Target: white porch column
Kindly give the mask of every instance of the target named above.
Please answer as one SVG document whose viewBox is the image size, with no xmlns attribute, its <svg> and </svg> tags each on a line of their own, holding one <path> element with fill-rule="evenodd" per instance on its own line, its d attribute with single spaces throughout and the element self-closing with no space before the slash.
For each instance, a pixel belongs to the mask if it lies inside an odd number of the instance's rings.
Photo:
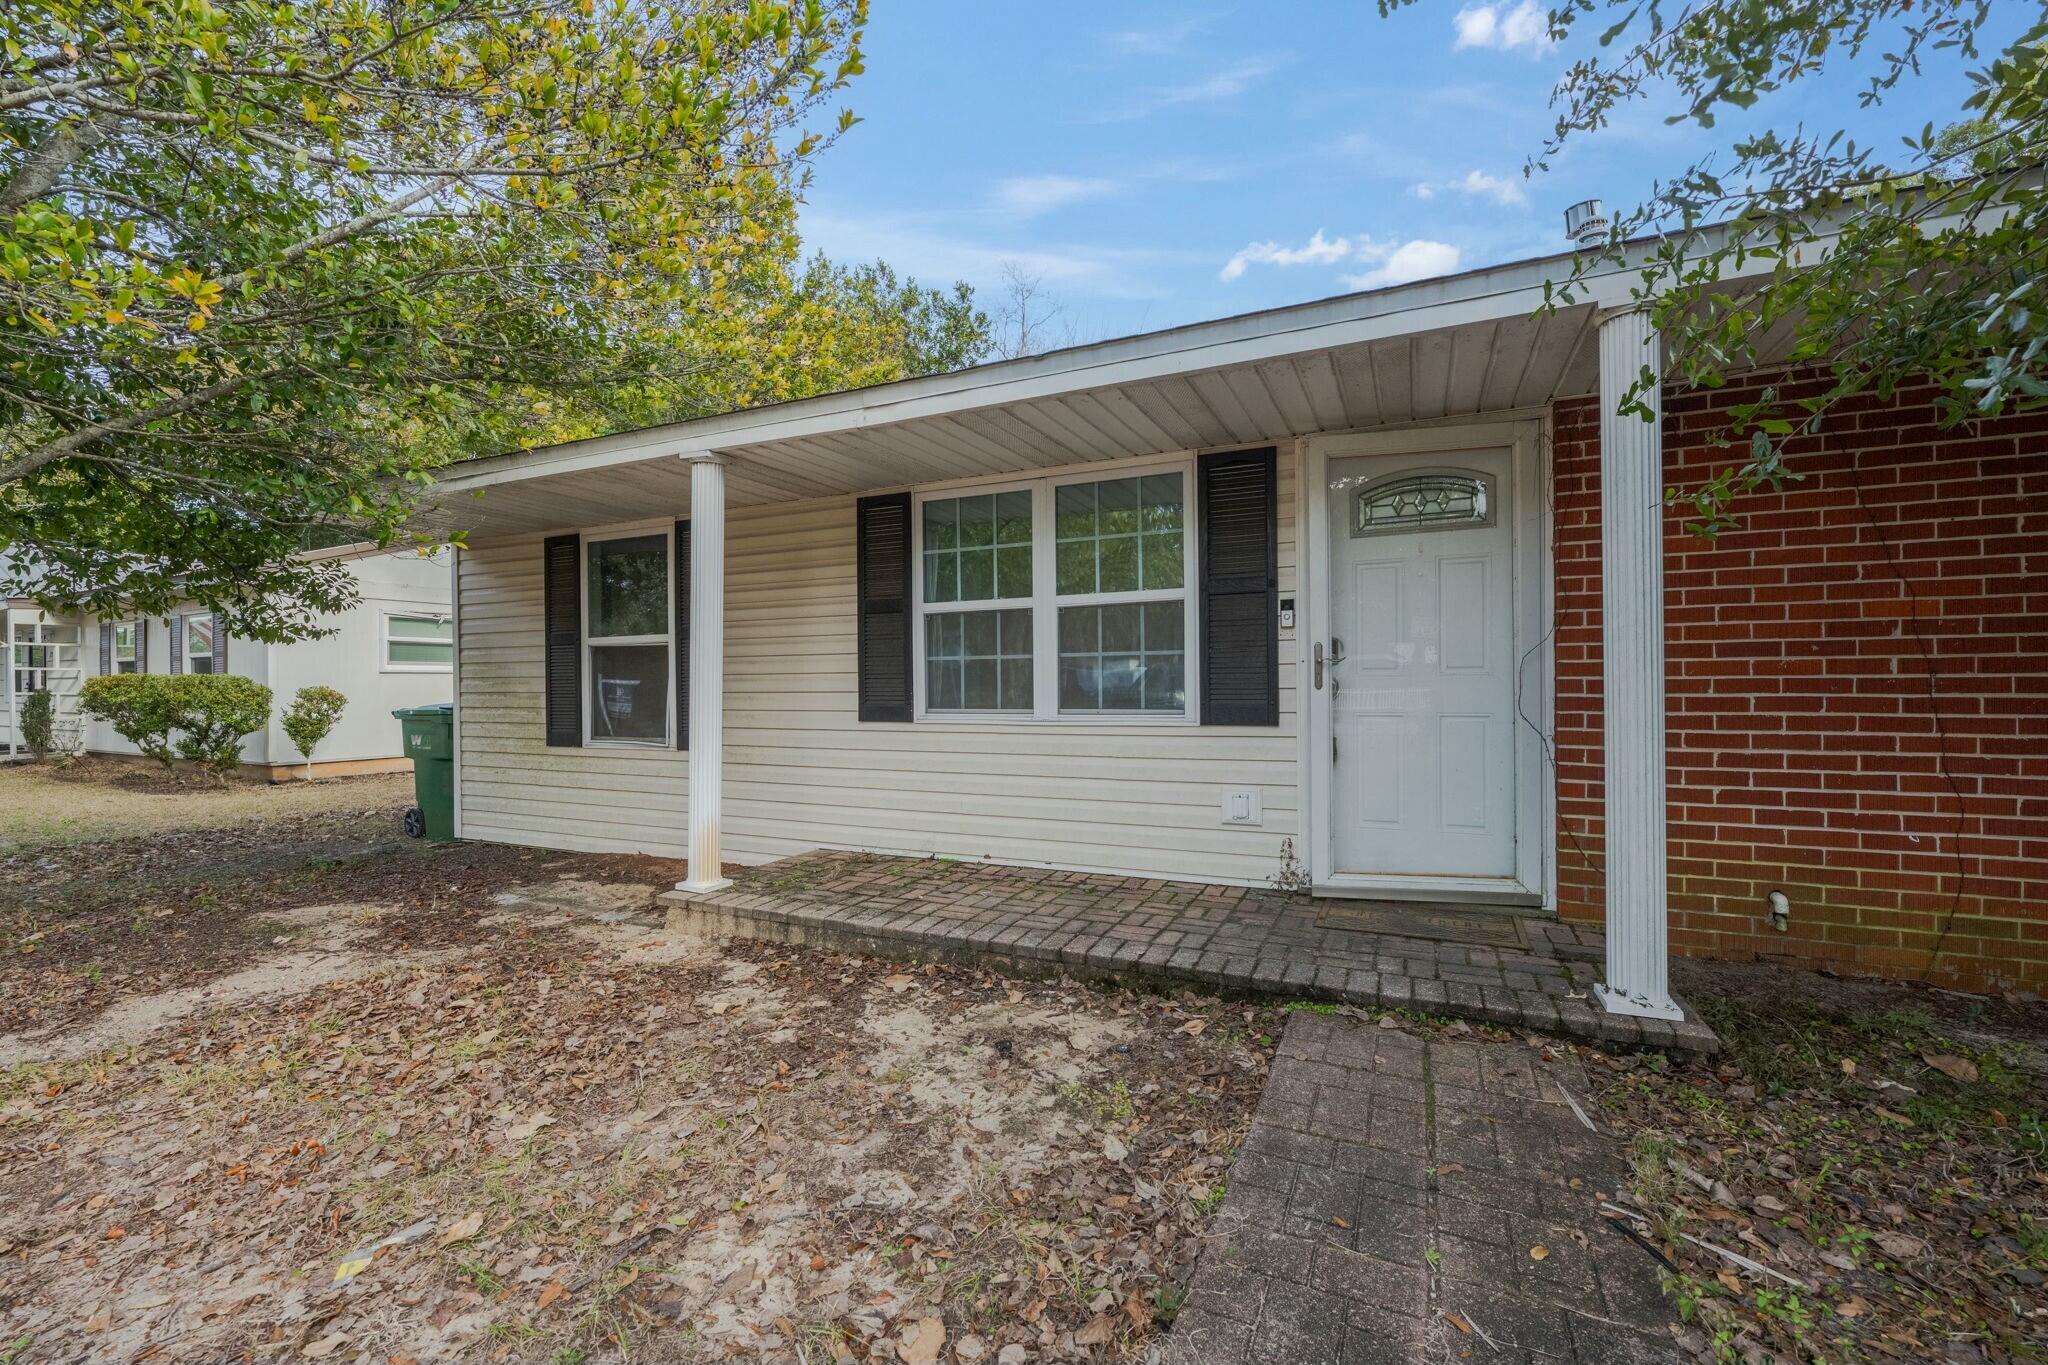
<svg viewBox="0 0 2048 1365">
<path fill-rule="evenodd" d="M 1596 989 L 1600 1003 L 1610 1012 L 1663 1019 L 1683 1018 L 1668 987 L 1665 667 L 1662 538 L 1662 395 L 1654 388 L 1644 396 L 1655 415 L 1654 422 L 1614 411 L 1646 366 L 1661 379 L 1660 340 L 1648 312 L 1632 308 L 1601 320 L 1599 331 L 1600 454 L 1605 784 L 1605 904 L 1606 984 Z"/>
<path fill-rule="evenodd" d="M 731 885 L 721 874 L 722 745 L 724 648 L 723 629 L 725 538 L 725 470 L 722 458 L 708 454 L 687 456 L 691 461 L 688 690 L 688 806 L 689 838 L 688 878 L 676 888 L 688 892 L 711 892 Z"/>
</svg>

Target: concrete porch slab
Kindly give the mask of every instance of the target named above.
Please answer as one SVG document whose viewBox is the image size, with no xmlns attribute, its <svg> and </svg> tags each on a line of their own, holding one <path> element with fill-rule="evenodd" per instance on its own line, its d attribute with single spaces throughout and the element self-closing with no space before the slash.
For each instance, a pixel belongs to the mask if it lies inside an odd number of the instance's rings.
<svg viewBox="0 0 2048 1365">
<path fill-rule="evenodd" d="M 1516 918 L 1512 939 L 1500 933 L 1502 912 L 1370 903 L 1371 916 L 1356 914 L 1359 902 L 1325 900 L 1276 890 L 1097 875 L 1003 865 L 817 851 L 737 873 L 734 886 L 709 893 L 664 893 L 669 930 L 714 939 L 755 939 L 911 961 L 942 961 L 1032 975 L 1058 975 L 1407 1010 L 1595 1039 L 1607 1045 L 1715 1052 L 1719 1039 L 1694 1017 L 1674 1023 L 1607 1014 L 1591 998 L 1603 949 L 1599 931 L 1535 916 Z"/>
</svg>

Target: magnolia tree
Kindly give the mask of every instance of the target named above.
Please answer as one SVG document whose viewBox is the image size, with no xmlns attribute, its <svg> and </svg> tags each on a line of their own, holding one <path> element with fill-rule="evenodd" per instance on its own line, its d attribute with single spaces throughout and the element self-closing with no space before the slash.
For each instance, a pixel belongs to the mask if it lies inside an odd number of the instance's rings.
<svg viewBox="0 0 2048 1365">
<path fill-rule="evenodd" d="M 2048 404 L 2048 319 L 2041 294 L 2048 244 L 2048 4 L 2024 0 L 1786 0 L 1721 4 L 1712 0 L 1571 0 L 1547 12 L 1553 40 L 1595 35 L 1598 46 L 1570 65 L 1554 91 L 1555 129 L 1529 162 L 1531 172 L 1639 102 L 1706 129 L 1790 86 L 1835 71 L 1861 79 L 1835 127 L 1774 129 L 1734 138 L 1724 152 L 1680 168 L 1614 221 L 1606 247 L 1583 255 L 1552 297 L 1568 303 L 1588 270 L 1630 265 L 1666 342 L 1666 375 L 1679 384 L 1713 386 L 1756 361 L 1765 336 L 1789 335 L 1791 361 L 1815 365 L 1828 379 L 1820 393 L 1791 402 L 1775 392 L 1734 408 L 1728 436 L 1743 453 L 1702 486 L 1670 492 L 1707 532 L 1725 526 L 1741 493 L 1797 475 L 1784 461 L 1785 441 L 1813 428 L 1828 409 L 1856 393 L 1890 394 L 1905 382 L 1934 382 L 1944 424 Z M 1895 144 L 1878 142 L 1857 127 L 1896 103 L 1923 114 L 1927 67 L 1957 63 L 1967 71 L 1968 95 Z M 1623 404 L 1646 417 L 1643 377 Z M 1646 254 L 1623 243 L 1658 233 Z M 1412 0 L 1379 0 L 1383 14 Z"/>
<path fill-rule="evenodd" d="M 43 600 L 114 616 L 199 601 L 238 637 L 290 639 L 354 597 L 345 566 L 291 557 L 310 543 L 401 536 L 410 493 L 508 391 L 580 394 L 629 374 L 659 388 L 692 358 L 673 336 L 775 286 L 794 256 L 794 201 L 810 158 L 852 118 L 826 105 L 858 69 L 866 0 L 285 0 L 17 0 L 0 7 L 0 547 Z"/>
</svg>

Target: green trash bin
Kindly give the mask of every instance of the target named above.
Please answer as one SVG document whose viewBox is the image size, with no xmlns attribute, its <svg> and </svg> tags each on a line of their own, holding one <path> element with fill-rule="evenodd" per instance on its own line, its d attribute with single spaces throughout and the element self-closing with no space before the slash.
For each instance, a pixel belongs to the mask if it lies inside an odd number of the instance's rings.
<svg viewBox="0 0 2048 1365">
<path fill-rule="evenodd" d="M 404 753 L 414 762 L 416 806 L 408 809 L 403 818 L 406 834 L 444 842 L 454 838 L 453 800 L 454 768 L 453 729 L 454 703 L 440 703 L 419 707 L 398 709 L 392 713 L 402 724 Z"/>
</svg>

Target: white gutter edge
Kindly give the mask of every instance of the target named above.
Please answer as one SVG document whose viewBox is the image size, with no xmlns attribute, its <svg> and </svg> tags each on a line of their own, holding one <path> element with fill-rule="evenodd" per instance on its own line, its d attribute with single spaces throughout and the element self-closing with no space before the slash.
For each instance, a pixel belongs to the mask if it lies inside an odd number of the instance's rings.
<svg viewBox="0 0 2048 1365">
<path fill-rule="evenodd" d="M 1564 258 L 1546 258 L 1181 328 L 806 400 L 465 462 L 436 483 L 438 489 L 454 493 L 544 476 L 927 418 L 1095 388 L 1266 360 L 1442 328 L 1534 314 Z M 1580 282 L 1572 306 L 1610 307 L 1627 302 L 1635 270 L 1610 269 Z"/>
</svg>

